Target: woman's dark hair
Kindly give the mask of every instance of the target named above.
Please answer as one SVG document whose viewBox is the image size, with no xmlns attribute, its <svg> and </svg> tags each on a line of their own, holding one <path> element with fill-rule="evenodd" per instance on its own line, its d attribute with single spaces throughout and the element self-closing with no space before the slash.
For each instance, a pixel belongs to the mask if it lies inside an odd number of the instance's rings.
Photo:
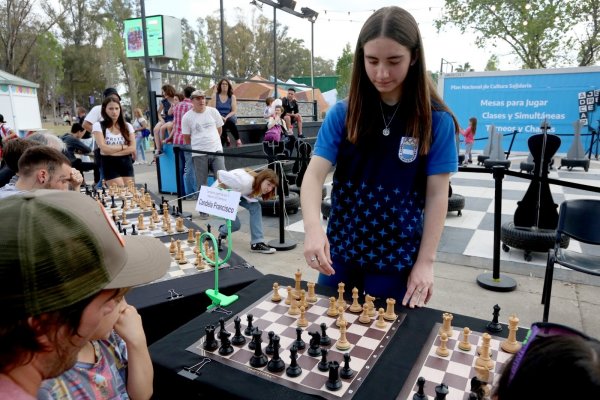
<svg viewBox="0 0 600 400">
<path fill-rule="evenodd" d="M 522 359 L 512 380 L 510 380 L 511 369 L 515 359 L 514 357 L 505 364 L 502 374 L 494 391 L 497 400 L 561 399 L 600 399 L 600 343 L 594 340 L 590 340 L 577 336 L 553 336 L 551 337 L 537 337 L 530 345 Z"/>
<path fill-rule="evenodd" d="M 167 97 L 174 97 L 176 94 L 176 90 L 173 86 L 169 84 L 166 84 L 162 86 L 161 89 Z"/>
<path fill-rule="evenodd" d="M 477 126 L 477 118 L 475 117 L 471 117 L 469 120 L 470 124 L 471 122 L 472 130 L 472 134 L 474 135 L 476 134 Z"/>
<path fill-rule="evenodd" d="M 6 121 L 5 122 L 4 118 L 2 114 L 0 114 L 0 123 L 5 123 Z"/>
<path fill-rule="evenodd" d="M 123 110 L 120 102 L 108 97 L 102 102 L 101 113 L 103 120 L 101 124 L 104 129 L 112 128 L 115 124 L 119 129 L 128 146 L 130 143 L 130 135 L 124 116 Z M 113 102 L 119 105 L 120 110 L 119 117 L 114 125 L 112 120 L 108 115 L 106 111 L 108 104 Z"/>
<path fill-rule="evenodd" d="M 221 90 L 221 85 L 223 82 L 227 82 L 228 83 L 227 96 L 230 97 L 233 95 L 233 88 L 231 82 L 227 79 L 224 78 L 220 80 L 217 85 L 217 94 L 221 94 L 222 88 Z"/>
<path fill-rule="evenodd" d="M 419 154 L 424 155 L 429 152 L 432 139 L 432 110 L 450 111 L 438 95 L 425 66 L 425 59 L 422 40 L 417 23 L 411 14 L 400 7 L 391 6 L 379 9 L 369 17 L 363 26 L 359 35 L 355 51 L 353 68 L 348 99 L 348 110 L 346 118 L 347 135 L 349 141 L 356 144 L 360 138 L 367 137 L 377 134 L 378 125 L 373 123 L 373 115 L 380 115 L 380 94 L 370 81 L 366 72 L 364 56 L 364 47 L 367 42 L 381 37 L 391 39 L 409 49 L 411 53 L 411 64 L 403 83 L 400 110 L 405 121 L 405 127 L 407 135 L 419 139 Z M 450 113 L 454 121 L 456 132 L 460 129 L 455 117 Z"/>
</svg>

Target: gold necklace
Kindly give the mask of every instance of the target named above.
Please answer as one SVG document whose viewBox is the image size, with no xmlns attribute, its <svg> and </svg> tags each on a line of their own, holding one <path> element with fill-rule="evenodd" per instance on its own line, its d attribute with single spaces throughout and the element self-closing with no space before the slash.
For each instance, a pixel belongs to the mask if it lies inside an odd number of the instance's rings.
<svg viewBox="0 0 600 400">
<path fill-rule="evenodd" d="M 380 109 L 382 114 L 382 118 L 384 123 L 385 128 L 382 131 L 383 136 L 389 136 L 390 132 L 389 126 L 390 126 L 395 116 L 400 104 L 400 102 L 399 101 L 389 122 L 390 123 L 386 123 L 384 114 L 383 109 L 381 103 L 381 99 L 380 101 Z"/>
</svg>

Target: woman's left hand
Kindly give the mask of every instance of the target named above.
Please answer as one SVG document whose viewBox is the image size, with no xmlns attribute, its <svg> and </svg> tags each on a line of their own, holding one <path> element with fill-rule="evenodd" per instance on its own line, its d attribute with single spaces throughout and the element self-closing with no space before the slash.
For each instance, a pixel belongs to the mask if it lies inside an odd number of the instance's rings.
<svg viewBox="0 0 600 400">
<path fill-rule="evenodd" d="M 433 262 L 420 262 L 417 259 L 408 278 L 406 293 L 402 301 L 403 306 L 409 306 L 410 308 L 421 307 L 428 303 L 433 293 Z"/>
</svg>

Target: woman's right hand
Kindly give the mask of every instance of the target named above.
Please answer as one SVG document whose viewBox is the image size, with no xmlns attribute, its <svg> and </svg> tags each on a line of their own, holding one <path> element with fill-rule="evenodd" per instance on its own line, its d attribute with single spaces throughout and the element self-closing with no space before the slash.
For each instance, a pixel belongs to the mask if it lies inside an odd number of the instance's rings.
<svg viewBox="0 0 600 400">
<path fill-rule="evenodd" d="M 307 265 L 325 275 L 331 275 L 335 273 L 335 271 L 332 266 L 332 262 L 330 252 L 330 245 L 324 230 L 320 225 L 316 227 L 305 231 L 304 248 L 304 255 Z"/>
</svg>

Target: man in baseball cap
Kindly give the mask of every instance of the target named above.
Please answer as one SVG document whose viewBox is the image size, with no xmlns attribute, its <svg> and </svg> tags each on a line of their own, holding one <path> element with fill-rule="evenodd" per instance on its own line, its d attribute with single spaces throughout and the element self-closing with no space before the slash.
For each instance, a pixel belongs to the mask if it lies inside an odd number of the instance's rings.
<svg viewBox="0 0 600 400">
<path fill-rule="evenodd" d="M 114 309 L 119 288 L 134 286 L 152 281 L 163 276 L 171 262 L 168 250 L 155 238 L 143 236 L 121 236 L 103 207 L 96 201 L 77 193 L 51 190 L 37 190 L 0 200 L 0 219 L 4 226 L 0 233 L 0 301 L 3 316 L 0 320 L 0 398 L 21 399 L 34 399 L 42 380 L 57 376 L 74 365 L 79 349 L 86 344 L 103 317 Z"/>
</svg>

